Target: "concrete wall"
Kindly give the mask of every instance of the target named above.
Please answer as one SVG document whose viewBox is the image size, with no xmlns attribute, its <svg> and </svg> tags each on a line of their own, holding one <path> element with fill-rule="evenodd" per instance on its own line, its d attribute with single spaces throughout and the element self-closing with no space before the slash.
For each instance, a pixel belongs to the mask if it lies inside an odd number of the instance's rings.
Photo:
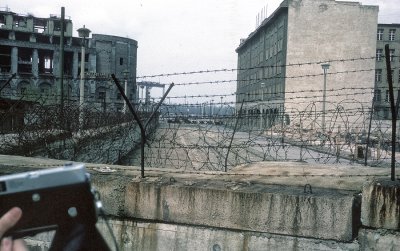
<svg viewBox="0 0 400 251">
<path fill-rule="evenodd" d="M 399 235 L 400 226 L 399 193 L 400 181 L 390 182 L 386 178 L 364 182 L 350 173 L 368 173 L 368 177 L 386 176 L 381 169 L 353 167 L 334 171 L 330 167 L 300 166 L 285 169 L 288 175 L 284 180 L 271 174 L 278 172 L 284 167 L 272 162 L 273 168 L 261 165 L 259 171 L 252 169 L 227 173 L 212 172 L 192 173 L 183 173 L 177 170 L 155 169 L 146 170 L 146 178 L 139 178 L 140 172 L 136 167 L 111 166 L 112 173 L 96 172 L 99 165 L 87 164 L 92 177 L 92 185 L 99 190 L 115 236 L 122 250 L 280 250 L 398 250 L 400 246 Z M 50 160 L 27 158 L 10 158 L 4 161 L 4 156 L 0 156 L 0 169 L 1 173 L 19 172 L 30 169 L 26 166 L 49 166 Z M 52 232 L 27 239 L 28 244 L 36 250 L 47 250 L 51 242 Z M 310 177 L 307 181 L 312 187 L 312 192 L 303 188 L 300 176 L 295 173 L 306 171 Z M 101 219 L 97 227 L 112 247 L 111 236 L 104 223 Z M 342 187 L 346 175 L 352 182 Z M 264 168 L 269 175 L 261 175 Z"/>
<path fill-rule="evenodd" d="M 111 220 L 110 224 L 117 235 L 117 242 L 123 243 L 121 250 L 158 250 L 162 251 L 175 250 L 188 250 L 199 251 L 208 250 L 212 251 L 227 250 L 231 251 L 254 250 L 280 250 L 284 251 L 291 250 L 358 250 L 358 245 L 355 241 L 348 243 L 340 243 L 327 240 L 321 240 L 280 235 L 247 231 L 237 231 L 215 228 L 208 228 L 195 226 L 159 223 L 152 223 L 126 220 L 124 221 L 119 221 Z M 107 241 L 110 247 L 112 246 L 112 241 L 109 237 L 109 232 L 102 221 L 98 226 L 102 235 L 107 237 Z"/>
<path fill-rule="evenodd" d="M 394 181 L 387 179 L 378 179 L 366 183 L 363 188 L 361 217 L 362 225 L 359 234 L 360 250 L 400 250 L 400 180 L 398 179 Z"/>
<path fill-rule="evenodd" d="M 142 182 L 128 183 L 126 194 L 130 195 L 125 197 L 125 213 L 128 217 L 186 224 L 200 225 L 214 227 L 245 230 L 324 239 L 334 239 L 344 241 L 352 240 L 353 220 L 352 210 L 354 202 L 353 195 L 342 196 L 326 191 L 320 191 L 311 195 L 300 194 L 295 191 L 283 189 L 278 191 L 272 188 L 270 192 L 268 188 L 261 192 L 220 189 L 209 187 L 187 186 L 164 184 L 155 185 Z"/>
<path fill-rule="evenodd" d="M 399 236 L 399 192 L 400 182 L 369 181 L 359 188 L 363 193 L 360 198 L 356 185 L 350 190 L 314 187 L 312 193 L 304 193 L 303 187 L 284 185 L 269 185 L 250 181 L 236 183 L 226 177 L 210 178 L 189 175 L 151 175 L 144 179 L 117 178 L 112 176 L 95 176 L 93 183 L 104 196 L 102 201 L 110 214 L 119 216 L 110 221 L 123 250 L 397 250 L 400 245 Z M 380 224 L 369 224 L 376 216 L 370 213 L 378 212 Z M 106 239 L 110 238 L 104 225 L 98 224 Z M 382 222 L 395 222 L 391 227 L 384 226 Z M 387 213 L 382 213 L 382 208 L 387 209 Z M 384 185 L 384 189 L 375 187 Z"/>
<path fill-rule="evenodd" d="M 369 108 L 372 101 L 372 89 L 374 85 L 375 58 L 376 44 L 376 35 L 378 11 L 378 6 L 364 6 L 355 2 L 342 2 L 331 0 L 289 0 L 288 15 L 288 25 L 287 64 L 316 62 L 309 65 L 287 67 L 286 72 L 287 79 L 285 85 L 286 96 L 285 107 L 286 111 L 292 117 L 291 122 L 296 123 L 294 115 L 305 109 L 310 103 L 315 102 L 316 110 L 319 115 L 318 123 L 321 123 L 322 101 L 322 94 L 324 79 L 321 63 L 330 60 L 334 60 L 366 58 L 370 59 L 350 61 L 338 61 L 330 62 L 327 78 L 327 103 L 326 110 L 331 115 L 339 103 L 354 116 L 354 109 Z M 339 90 L 342 88 L 372 88 L 368 89 Z M 350 124 L 358 118 L 351 116 Z M 336 126 L 341 123 L 343 128 L 344 121 L 337 121 Z M 332 119 L 328 116 L 327 123 Z M 338 90 L 333 92 L 329 89 Z M 320 92 L 310 92 L 320 90 Z"/>
</svg>

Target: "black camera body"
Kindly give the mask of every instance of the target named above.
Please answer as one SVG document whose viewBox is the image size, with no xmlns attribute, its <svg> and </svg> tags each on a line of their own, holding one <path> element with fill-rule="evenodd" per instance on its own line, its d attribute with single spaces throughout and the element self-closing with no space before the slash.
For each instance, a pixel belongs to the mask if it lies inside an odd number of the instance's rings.
<svg viewBox="0 0 400 251">
<path fill-rule="evenodd" d="M 72 228 L 76 225 L 94 226 L 97 222 L 98 210 L 95 193 L 90 184 L 90 178 L 83 164 L 76 164 L 59 167 L 10 175 L 0 176 L 0 216 L 4 214 L 13 207 L 17 207 L 21 208 L 23 213 L 22 217 L 16 225 L 4 235 L 18 238 L 60 228 Z"/>
</svg>

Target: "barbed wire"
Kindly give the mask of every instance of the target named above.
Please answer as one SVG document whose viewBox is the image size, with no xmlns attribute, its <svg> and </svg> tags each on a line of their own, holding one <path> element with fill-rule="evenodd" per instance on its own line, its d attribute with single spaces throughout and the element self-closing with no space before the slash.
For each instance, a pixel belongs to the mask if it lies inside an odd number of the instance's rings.
<svg viewBox="0 0 400 251">
<path fill-rule="evenodd" d="M 150 129 L 145 152 L 145 162 L 147 167 L 173 167 L 180 170 L 209 170 L 222 171 L 224 167 L 228 169 L 240 165 L 263 161 L 300 161 L 309 163 L 355 165 L 360 162 L 359 153 L 369 154 L 368 164 L 386 167 L 390 156 L 388 145 L 390 128 L 380 121 L 373 121 L 370 145 L 371 153 L 365 152 L 365 135 L 370 117 L 386 118 L 386 114 L 378 113 L 371 107 L 371 100 L 362 99 L 361 95 L 371 99 L 374 92 L 374 87 L 345 87 L 328 89 L 326 97 L 334 99 L 325 111 L 316 108 L 323 90 L 314 89 L 295 91 L 277 91 L 251 94 L 244 103 L 239 96 L 248 92 L 224 93 L 219 94 L 213 93 L 168 97 L 174 99 L 210 99 L 218 97 L 237 97 L 235 101 L 219 103 L 221 110 L 209 103 L 211 110 L 196 112 L 201 118 L 195 119 L 182 109 L 190 106 L 200 108 L 202 104 L 186 102 L 185 104 L 164 104 L 158 114 Z M 124 100 L 100 98 L 96 92 L 91 92 L 89 97 L 94 94 L 83 107 L 78 105 L 78 95 L 74 93 L 67 97 L 63 111 L 58 104 L 61 94 L 39 94 L 33 89 L 17 96 L 4 88 L 2 97 L 17 98 L 0 116 L 3 125 L 7 125 L 12 117 L 16 115 L 17 106 L 27 101 L 35 103 L 24 109 L 24 122 L 6 130 L 2 129 L 0 150 L 6 153 L 15 153 L 28 156 L 39 156 L 99 163 L 108 163 L 137 164 L 139 160 L 136 148 L 140 141 L 137 125 L 129 114 L 110 111 L 100 105 L 118 104 L 122 105 Z M 320 73 L 295 76 L 276 76 L 264 78 L 249 78 L 239 83 L 245 83 L 282 78 L 310 78 L 324 75 Z M 227 79 L 216 81 L 181 82 L 176 86 L 228 83 L 237 83 L 237 80 Z M 187 75 L 214 72 L 233 71 L 233 69 L 217 69 L 204 71 L 172 73 L 165 76 Z M 150 111 L 153 103 L 135 104 L 144 119 Z M 370 72 L 376 69 L 359 69 L 333 72 L 329 75 Z M 289 105 L 304 105 L 297 110 L 284 108 L 283 104 L 274 104 L 277 100 Z M 88 76 L 86 80 L 99 80 L 110 81 L 109 76 Z M 327 119 L 326 131 L 321 124 L 322 115 Z M 244 113 L 239 112 L 238 108 L 241 103 L 246 104 Z M 285 67 L 304 66 L 304 63 L 286 65 Z M 86 116 L 82 123 L 79 118 L 83 112 Z M 374 58 L 361 58 L 353 60 L 368 60 Z M 233 139 L 233 145 L 228 145 L 229 139 Z M 234 123 L 238 123 L 238 130 L 234 129 Z M 232 109 L 230 114 L 226 114 L 226 109 Z M 81 80 L 77 78 L 65 78 L 73 80 Z M 256 68 L 245 68 L 250 71 Z M 17 81 L 23 78 L 18 76 Z"/>
<path fill-rule="evenodd" d="M 362 60 L 374 59 L 376 57 L 371 57 L 367 58 L 343 59 L 315 62 L 301 63 L 282 65 L 261 66 L 245 68 L 229 69 L 204 70 L 196 71 L 175 73 L 157 74 L 149 76 L 149 77 L 175 76 L 180 75 L 188 75 L 206 73 L 216 73 L 226 71 L 240 71 L 256 69 L 274 68 L 289 67 L 298 66 L 298 67 L 320 63 L 329 62 L 352 62 Z M 228 80 L 223 80 L 207 81 L 197 82 L 177 83 L 175 84 L 182 85 L 209 84 L 226 83 L 232 83 L 238 81 L 249 81 L 262 80 L 285 79 L 291 79 L 313 77 L 323 76 L 325 73 L 318 73 L 316 74 L 309 74 L 294 76 L 284 76 L 281 74 L 276 74 L 282 76 L 276 76 L 259 78 L 238 80 L 234 79 Z M 88 81 L 92 80 L 103 81 L 111 81 L 111 74 L 106 74 L 90 72 L 84 74 L 86 75 L 82 80 Z M 325 74 L 330 75 L 345 74 L 375 71 L 377 68 L 370 68 L 368 69 L 361 69 L 349 70 L 333 72 L 328 72 Z M 75 78 L 71 76 L 64 76 L 65 80 L 79 81 L 82 79 L 79 77 Z M 123 80 L 133 81 L 137 79 L 145 78 L 145 76 L 133 78 L 133 77 L 123 78 Z M 50 79 L 60 80 L 58 76 L 50 75 L 52 76 L 46 76 Z M 25 80 L 26 78 L 18 76 L 14 79 L 20 79 Z M 394 67 L 391 69 L 399 69 L 399 67 Z"/>
<path fill-rule="evenodd" d="M 147 78 L 164 77 L 184 75 L 211 73 L 226 72 L 243 71 L 260 69 L 271 68 L 275 68 L 288 67 L 299 66 L 297 67 L 308 65 L 328 63 L 342 62 L 351 62 L 367 60 L 376 60 L 376 59 L 375 55 L 374 57 L 363 57 L 347 59 L 324 60 L 309 62 L 294 63 L 274 65 L 260 66 L 258 66 L 243 68 L 217 69 L 209 70 L 203 70 L 183 72 L 168 73 L 149 75 L 139 76 L 137 77 L 138 79 Z M 384 59 L 384 56 L 380 57 Z"/>
</svg>

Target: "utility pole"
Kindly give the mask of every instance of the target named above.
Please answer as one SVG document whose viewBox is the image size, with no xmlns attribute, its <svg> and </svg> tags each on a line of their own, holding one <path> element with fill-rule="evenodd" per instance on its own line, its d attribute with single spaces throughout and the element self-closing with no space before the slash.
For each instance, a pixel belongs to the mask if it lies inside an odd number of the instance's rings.
<svg viewBox="0 0 400 251">
<path fill-rule="evenodd" d="M 394 98 L 393 83 L 391 65 L 391 60 L 390 53 L 389 44 L 385 44 L 385 53 L 387 72 L 387 76 L 389 91 L 389 98 L 391 110 L 392 118 L 392 140 L 391 138 L 392 146 L 391 167 L 391 180 L 395 182 L 395 166 L 396 158 L 395 160 L 396 150 L 396 128 L 397 112 L 398 112 L 396 108 Z"/>
<path fill-rule="evenodd" d="M 261 95 L 260 110 L 260 130 L 262 130 L 263 126 L 263 103 L 264 99 L 263 96 L 265 83 L 262 82 L 260 85 L 261 85 Z"/>
<path fill-rule="evenodd" d="M 81 62 L 80 81 L 80 93 L 79 112 L 79 122 L 80 128 L 82 128 L 84 121 L 84 106 L 84 86 L 85 58 L 85 39 L 87 36 L 88 38 L 91 31 L 89 29 L 85 28 L 85 25 L 81 28 L 77 30 L 79 35 L 82 39 L 81 54 Z"/>
<path fill-rule="evenodd" d="M 63 81 L 64 77 L 64 31 L 65 11 L 65 7 L 61 7 L 61 22 L 60 43 L 60 58 L 59 69 L 60 97 L 60 125 L 64 130 L 64 85 Z"/>
<path fill-rule="evenodd" d="M 127 97 L 128 95 L 128 82 L 129 72 L 126 68 L 123 72 L 123 73 L 125 80 L 124 92 Z M 126 114 L 127 110 L 127 102 L 125 101 L 124 100 L 123 113 Z"/>
<path fill-rule="evenodd" d="M 326 128 L 325 127 L 326 106 L 326 82 L 327 70 L 328 70 L 330 65 L 328 64 L 323 64 L 321 65 L 324 73 L 324 78 L 323 95 L 323 104 L 322 111 L 323 109 L 322 118 L 322 132 L 324 133 Z"/>
</svg>

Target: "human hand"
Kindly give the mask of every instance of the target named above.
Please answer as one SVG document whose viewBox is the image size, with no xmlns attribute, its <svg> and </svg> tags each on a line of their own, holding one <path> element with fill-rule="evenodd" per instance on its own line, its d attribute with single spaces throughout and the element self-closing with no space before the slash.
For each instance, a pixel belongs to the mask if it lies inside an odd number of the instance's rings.
<svg viewBox="0 0 400 251">
<path fill-rule="evenodd" d="M 3 238 L 4 233 L 14 226 L 22 216 L 22 211 L 19 207 L 15 207 L 11 209 L 5 214 L 0 218 L 0 236 L 1 242 L 0 251 L 28 251 L 23 240 L 13 240 L 9 237 Z"/>
</svg>

